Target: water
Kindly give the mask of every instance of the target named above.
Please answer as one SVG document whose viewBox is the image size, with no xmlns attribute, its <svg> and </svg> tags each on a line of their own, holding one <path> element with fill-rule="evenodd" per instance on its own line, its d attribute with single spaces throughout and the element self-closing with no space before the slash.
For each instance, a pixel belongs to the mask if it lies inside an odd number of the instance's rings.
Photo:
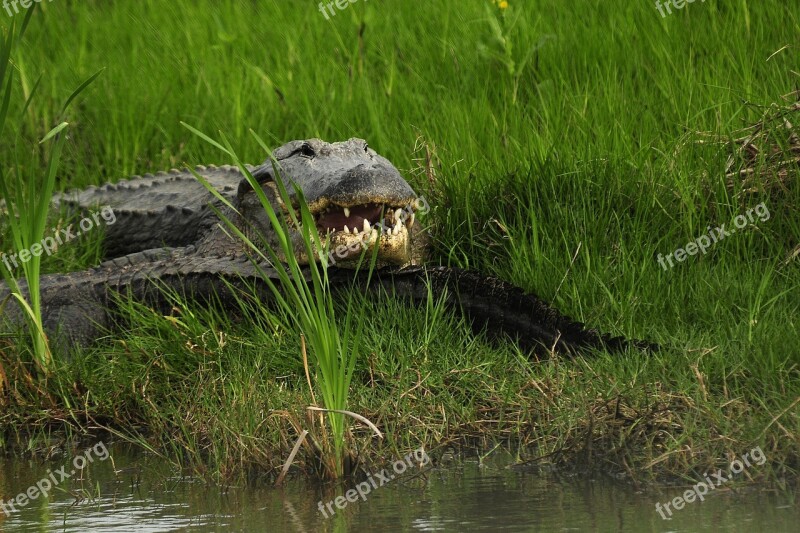
<svg viewBox="0 0 800 533">
<path fill-rule="evenodd" d="M 293 479 L 283 489 L 235 487 L 222 490 L 185 476 L 167 474 L 175 470 L 166 461 L 119 446 L 108 448 L 94 446 L 77 461 L 82 470 L 74 468 L 80 450 L 47 462 L 0 458 L 0 497 L 4 502 L 38 483 L 47 489 L 42 480 L 58 481 L 47 499 L 32 491 L 36 499 L 22 508 L 0 510 L 0 532 L 49 531 L 92 532 L 241 531 L 578 531 L 716 531 L 769 532 L 800 531 L 800 512 L 792 494 L 753 490 L 733 492 L 721 486 L 713 494 L 673 512 L 672 520 L 662 520 L 654 505 L 682 494 L 685 488 L 637 491 L 626 485 L 597 479 L 560 479 L 551 475 L 523 472 L 506 468 L 512 459 L 496 453 L 482 466 L 475 460 L 452 461 L 422 474 L 412 467 L 401 477 L 380 487 L 380 477 L 373 476 L 375 488 L 361 487 L 366 497 L 339 509 L 331 503 L 335 516 L 325 519 L 319 508 L 343 493 L 342 489 Z"/>
</svg>

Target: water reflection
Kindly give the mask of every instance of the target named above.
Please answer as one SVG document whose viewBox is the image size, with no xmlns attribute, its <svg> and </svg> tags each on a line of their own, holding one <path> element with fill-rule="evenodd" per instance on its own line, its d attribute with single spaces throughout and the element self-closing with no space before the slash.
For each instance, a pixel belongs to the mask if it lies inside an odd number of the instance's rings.
<svg viewBox="0 0 800 533">
<path fill-rule="evenodd" d="M 133 452 L 123 446 L 112 446 L 112 460 L 92 463 L 77 475 L 60 483 L 47 498 L 38 498 L 7 516 L 0 508 L 0 531 L 93 531 L 106 532 L 227 531 L 677 531 L 797 531 L 800 515 L 791 495 L 749 490 L 735 496 L 721 492 L 674 512 L 672 520 L 663 521 L 655 509 L 655 502 L 664 502 L 682 493 L 683 488 L 638 492 L 624 485 L 593 479 L 564 479 L 506 469 L 512 459 L 497 453 L 484 466 L 470 460 L 453 462 L 419 475 L 398 479 L 369 493 L 365 501 L 358 500 L 338 509 L 333 517 L 325 519 L 318 506 L 346 493 L 342 487 L 320 486 L 300 480 L 289 482 L 284 489 L 234 487 L 219 489 L 174 473 L 170 464 L 152 456 Z M 5 503 L 66 463 L 71 465 L 72 456 L 63 456 L 46 463 L 36 461 L 0 459 L 0 495 Z"/>
</svg>

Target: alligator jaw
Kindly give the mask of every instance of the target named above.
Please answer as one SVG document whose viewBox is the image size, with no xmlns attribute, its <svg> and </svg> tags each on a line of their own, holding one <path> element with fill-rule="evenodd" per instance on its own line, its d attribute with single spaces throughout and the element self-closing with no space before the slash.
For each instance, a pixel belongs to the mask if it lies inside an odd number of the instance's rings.
<svg viewBox="0 0 800 533">
<path fill-rule="evenodd" d="M 324 209 L 314 214 L 316 228 L 324 244 L 329 245 L 329 263 L 335 262 L 338 266 L 355 267 L 363 251 L 371 252 L 377 247 L 379 266 L 394 265 L 404 266 L 411 262 L 411 244 L 410 231 L 414 223 L 414 215 L 410 207 L 414 205 L 412 201 L 408 206 L 402 206 L 373 203 L 344 206 L 330 204 Z"/>
<path fill-rule="evenodd" d="M 375 202 L 341 205 L 328 199 L 323 199 L 308 207 L 318 236 L 323 247 L 328 249 L 327 265 L 348 268 L 357 268 L 365 251 L 367 260 L 377 247 L 376 267 L 397 266 L 401 267 L 420 263 L 422 256 L 419 244 L 421 230 L 414 213 L 425 206 L 424 201 L 414 196 L 398 196 L 387 203 Z M 288 211 L 294 211 L 296 220 L 301 221 L 300 211 L 293 198 L 289 210 L 281 199 L 275 184 L 270 182 L 265 184 L 265 191 L 274 209 L 280 211 L 288 228 L 296 259 L 301 266 L 309 263 L 301 231 L 296 228 Z M 246 219 L 250 221 L 261 220 L 262 214 L 256 215 L 254 211 L 263 212 L 262 206 L 252 204 L 253 200 L 249 198 Z M 259 224 L 260 230 L 256 229 L 257 234 L 275 247 L 279 243 L 269 238 L 273 233 L 265 230 L 266 226 Z M 322 254 L 315 247 L 314 262 L 319 262 Z M 284 260 L 283 254 L 278 255 Z"/>
</svg>

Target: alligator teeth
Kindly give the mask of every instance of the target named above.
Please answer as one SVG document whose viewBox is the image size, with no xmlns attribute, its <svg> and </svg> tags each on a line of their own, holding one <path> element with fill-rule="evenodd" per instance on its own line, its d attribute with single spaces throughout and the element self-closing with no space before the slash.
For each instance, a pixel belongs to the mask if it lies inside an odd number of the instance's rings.
<svg viewBox="0 0 800 533">
<path fill-rule="evenodd" d="M 402 216 L 402 211 L 401 209 L 397 209 L 394 213 L 394 219 L 396 223 L 400 221 Z"/>
<path fill-rule="evenodd" d="M 363 231 L 366 233 L 370 231 L 371 226 L 368 220 L 366 219 L 364 219 L 363 226 Z"/>
<path fill-rule="evenodd" d="M 343 210 L 345 217 L 348 218 L 350 217 L 350 209 L 346 207 L 344 207 Z"/>
<path fill-rule="evenodd" d="M 406 222 L 406 226 L 410 229 L 413 225 L 415 220 L 415 213 L 412 212 Z"/>
<path fill-rule="evenodd" d="M 391 237 L 392 235 L 392 230 L 390 227 L 387 231 L 387 236 Z"/>
<path fill-rule="evenodd" d="M 346 234 L 350 234 L 350 231 L 347 225 L 344 225 L 344 231 Z"/>
</svg>

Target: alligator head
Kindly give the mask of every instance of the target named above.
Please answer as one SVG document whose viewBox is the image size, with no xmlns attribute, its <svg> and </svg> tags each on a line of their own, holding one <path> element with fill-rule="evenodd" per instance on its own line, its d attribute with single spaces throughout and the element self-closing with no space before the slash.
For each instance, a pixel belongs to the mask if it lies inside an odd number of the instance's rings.
<svg viewBox="0 0 800 533">
<path fill-rule="evenodd" d="M 371 252 L 377 247 L 378 266 L 414 264 L 413 230 L 415 222 L 414 213 L 423 203 L 392 164 L 369 147 L 365 140 L 353 138 L 345 142 L 328 143 L 318 139 L 292 141 L 273 151 L 274 163 L 271 158 L 251 172 L 261 186 L 274 209 L 288 218 L 288 208 L 280 199 L 276 182 L 275 167 L 285 185 L 294 211 L 298 211 L 296 187 L 302 191 L 322 242 L 330 248 L 329 258 L 334 258 L 337 266 L 354 266 L 364 250 Z M 237 194 L 239 210 L 246 222 L 262 234 L 270 243 L 270 223 L 248 180 L 242 180 Z M 290 224 L 290 237 L 296 245 L 294 250 L 302 250 L 300 233 Z M 305 253 L 297 252 L 300 263 L 307 263 L 309 259 Z"/>
</svg>

